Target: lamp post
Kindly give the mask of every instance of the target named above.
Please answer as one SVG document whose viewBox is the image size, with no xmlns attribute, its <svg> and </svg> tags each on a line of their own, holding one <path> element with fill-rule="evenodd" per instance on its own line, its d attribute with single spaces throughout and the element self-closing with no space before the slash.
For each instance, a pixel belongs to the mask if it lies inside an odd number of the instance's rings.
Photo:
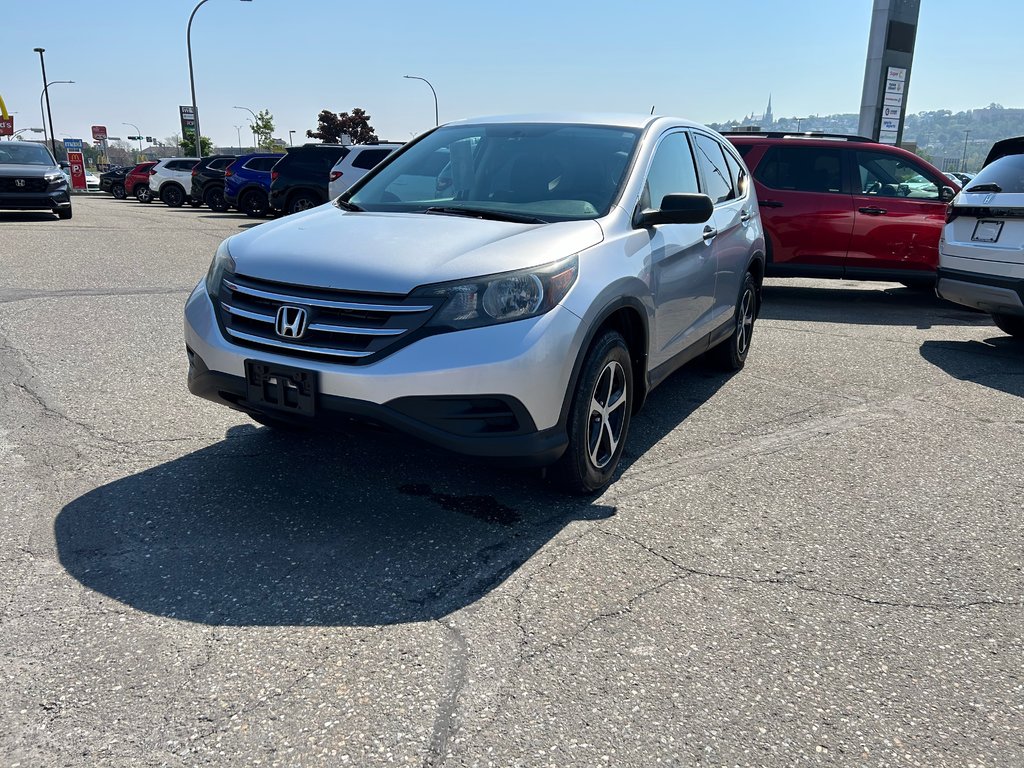
<svg viewBox="0 0 1024 768">
<path fill-rule="evenodd" d="M 140 154 L 142 151 L 142 133 L 138 126 L 134 124 L 126 122 L 124 122 L 121 124 L 134 128 L 139 142 L 139 148 Z"/>
<path fill-rule="evenodd" d="M 40 96 L 40 103 L 41 115 L 43 119 L 44 137 L 44 142 L 47 141 L 45 127 L 49 121 L 51 149 L 56 158 L 55 142 L 55 138 L 52 121 L 52 115 L 49 111 L 48 87 L 55 84 L 72 84 L 76 81 L 65 80 L 67 81 L 51 81 L 45 84 Z M 43 102 L 45 94 L 47 107 L 45 115 L 43 113 Z"/>
<path fill-rule="evenodd" d="M 248 111 L 253 117 L 253 122 L 251 126 L 251 129 L 253 137 L 254 151 L 258 150 L 256 134 L 256 122 L 258 117 L 254 111 L 247 107 L 235 106 L 232 108 Z"/>
<path fill-rule="evenodd" d="M 209 0 L 201 0 L 194 8 L 189 18 L 187 29 L 187 45 L 189 68 L 190 87 L 191 93 L 193 114 L 195 125 L 195 153 L 197 158 L 202 158 L 201 139 L 200 123 L 196 100 L 194 78 L 194 71 L 191 44 L 191 29 L 192 23 L 198 9 Z M 244 2 L 249 2 L 252 0 L 240 0 Z"/>
<path fill-rule="evenodd" d="M 961 165 L 961 172 L 964 173 L 966 172 L 966 155 L 969 133 L 970 135 L 970 130 L 966 130 L 965 135 L 963 151 Z"/>
<path fill-rule="evenodd" d="M 17 130 L 8 138 L 9 141 L 13 140 L 21 134 L 25 132 L 42 133 L 46 134 L 44 128 L 37 128 L 31 127 Z"/>
<path fill-rule="evenodd" d="M 404 75 L 404 79 L 414 79 L 421 80 L 429 86 L 433 94 L 435 106 L 435 126 L 439 125 L 439 121 L 438 104 L 436 92 L 431 83 L 425 78 L 417 76 Z"/>
<path fill-rule="evenodd" d="M 289 147 L 294 146 L 293 143 L 293 136 L 296 131 L 294 130 L 289 130 L 288 135 L 289 133 Z"/>
<path fill-rule="evenodd" d="M 242 149 L 240 135 L 240 130 L 241 126 L 234 126 L 236 129 L 236 136 L 238 144 L 239 151 L 241 152 Z"/>
</svg>

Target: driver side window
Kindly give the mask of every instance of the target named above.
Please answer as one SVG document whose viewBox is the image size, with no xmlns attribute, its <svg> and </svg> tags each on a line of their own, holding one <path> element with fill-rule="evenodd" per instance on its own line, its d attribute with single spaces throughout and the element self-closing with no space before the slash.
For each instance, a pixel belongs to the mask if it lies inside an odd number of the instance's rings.
<svg viewBox="0 0 1024 768">
<path fill-rule="evenodd" d="M 929 179 L 925 170 L 902 157 L 878 152 L 859 151 L 856 153 L 861 194 L 882 197 L 896 197 L 934 201 L 940 199 L 940 186 Z"/>
<path fill-rule="evenodd" d="M 679 193 L 698 193 L 699 189 L 693 155 L 686 132 L 678 132 L 667 135 L 660 143 L 653 158 L 641 198 L 641 209 L 660 208 L 665 195 Z"/>
</svg>

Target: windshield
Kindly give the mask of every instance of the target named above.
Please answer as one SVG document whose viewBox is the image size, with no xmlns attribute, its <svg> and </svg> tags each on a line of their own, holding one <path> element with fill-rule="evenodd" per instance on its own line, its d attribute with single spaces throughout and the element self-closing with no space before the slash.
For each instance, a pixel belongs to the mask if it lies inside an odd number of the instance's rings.
<svg viewBox="0 0 1024 768">
<path fill-rule="evenodd" d="M 48 150 L 43 146 L 31 143 L 13 142 L 8 141 L 0 144 L 0 164 L 21 164 L 51 166 L 56 165 Z"/>
<path fill-rule="evenodd" d="M 592 219 L 607 214 L 617 196 L 639 138 L 639 131 L 615 127 L 567 124 L 503 124 L 444 126 L 415 143 L 349 195 L 343 195 L 341 199 L 367 211 L 432 212 L 478 211 L 523 220 L 558 221 Z"/>
</svg>

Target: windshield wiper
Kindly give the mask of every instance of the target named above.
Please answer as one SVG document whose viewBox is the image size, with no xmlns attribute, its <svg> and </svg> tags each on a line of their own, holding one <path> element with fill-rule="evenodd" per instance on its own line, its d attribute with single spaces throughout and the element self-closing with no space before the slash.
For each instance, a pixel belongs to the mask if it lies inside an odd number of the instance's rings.
<svg viewBox="0 0 1024 768">
<path fill-rule="evenodd" d="M 964 190 L 969 193 L 978 192 L 993 192 L 997 193 L 1003 191 L 999 185 L 995 183 L 981 183 L 983 184 L 978 184 Z"/>
<path fill-rule="evenodd" d="M 470 217 L 498 221 L 528 224 L 544 224 L 549 222 L 543 219 L 526 215 L 465 207 L 429 207 L 423 211 L 428 214 L 434 214 Z"/>
<path fill-rule="evenodd" d="M 354 204 L 344 201 L 339 198 L 334 201 L 335 205 L 340 208 L 347 211 L 360 212 L 365 210 Z"/>
</svg>

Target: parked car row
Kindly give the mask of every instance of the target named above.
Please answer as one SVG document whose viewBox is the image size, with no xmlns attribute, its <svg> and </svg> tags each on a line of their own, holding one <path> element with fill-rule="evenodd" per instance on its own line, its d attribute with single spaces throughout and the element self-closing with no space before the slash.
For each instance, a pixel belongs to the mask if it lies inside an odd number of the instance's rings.
<svg viewBox="0 0 1024 768">
<path fill-rule="evenodd" d="M 187 204 L 220 212 L 234 208 L 253 217 L 262 217 L 268 214 L 291 214 L 320 205 L 343 192 L 401 145 L 397 143 L 375 143 L 362 145 L 308 144 L 289 149 L 285 154 L 257 153 L 242 155 L 215 155 L 202 158 L 166 158 L 159 161 L 141 163 L 131 168 L 114 169 L 102 174 L 97 187 L 119 199 L 131 196 L 144 203 L 158 200 L 173 208 Z"/>
</svg>

